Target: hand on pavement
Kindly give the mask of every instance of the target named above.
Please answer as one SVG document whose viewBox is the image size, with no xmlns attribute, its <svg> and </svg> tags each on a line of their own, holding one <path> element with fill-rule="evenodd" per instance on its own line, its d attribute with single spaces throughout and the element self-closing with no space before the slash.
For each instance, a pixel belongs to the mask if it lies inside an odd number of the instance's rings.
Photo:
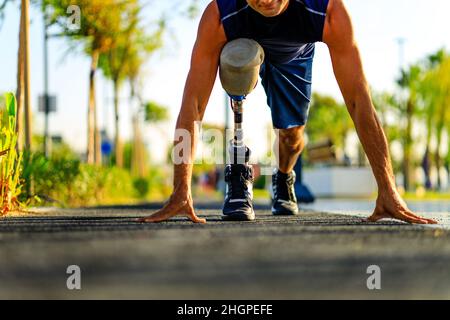
<svg viewBox="0 0 450 320">
<path fill-rule="evenodd" d="M 206 219 L 199 218 L 196 214 L 193 207 L 193 201 L 191 195 L 186 192 L 180 193 L 173 193 L 168 202 L 164 207 L 148 217 L 139 219 L 140 222 L 153 223 L 165 221 L 175 216 L 187 216 L 192 222 L 197 223 L 206 223 Z"/>
<path fill-rule="evenodd" d="M 375 209 L 372 215 L 367 220 L 371 222 L 375 222 L 380 220 L 384 218 L 388 218 L 400 220 L 408 223 L 415 224 L 437 224 L 438 222 L 432 219 L 429 219 L 418 216 L 411 211 L 396 190 L 392 190 L 389 192 L 380 193 L 377 200 Z"/>
</svg>

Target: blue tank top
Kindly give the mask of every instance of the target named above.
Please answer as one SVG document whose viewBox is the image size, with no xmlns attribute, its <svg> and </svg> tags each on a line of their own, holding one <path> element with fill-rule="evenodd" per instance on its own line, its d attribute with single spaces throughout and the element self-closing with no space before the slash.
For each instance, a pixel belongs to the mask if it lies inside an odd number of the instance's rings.
<svg viewBox="0 0 450 320">
<path fill-rule="evenodd" d="M 264 48 L 267 59 L 274 63 L 287 63 L 295 59 L 312 57 L 314 53 L 314 42 L 322 41 L 322 37 L 328 4 L 329 0 L 290 0 L 288 7 L 282 14 L 274 17 L 265 17 L 251 8 L 248 4 L 246 0 L 216 0 L 218 5 L 222 24 L 223 24 L 228 42 L 240 38 L 249 38 L 255 40 Z"/>
</svg>

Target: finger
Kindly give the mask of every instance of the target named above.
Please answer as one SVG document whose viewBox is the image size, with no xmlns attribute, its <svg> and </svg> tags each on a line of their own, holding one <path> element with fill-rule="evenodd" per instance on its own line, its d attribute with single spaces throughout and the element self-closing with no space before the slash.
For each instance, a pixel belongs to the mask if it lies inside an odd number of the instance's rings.
<svg viewBox="0 0 450 320">
<path fill-rule="evenodd" d="M 189 219 L 193 222 L 195 223 L 206 224 L 206 219 L 202 218 L 200 218 L 196 215 L 195 214 L 193 215 L 188 215 Z"/>
<path fill-rule="evenodd" d="M 154 218 L 155 217 L 150 216 L 148 217 L 141 218 L 137 220 L 140 223 L 149 223 L 156 222 Z"/>
<path fill-rule="evenodd" d="M 396 217 L 395 217 L 396 219 L 413 224 L 428 224 L 428 222 L 426 220 L 419 218 L 414 217 L 409 215 L 405 213 L 401 213 Z"/>
<path fill-rule="evenodd" d="M 407 216 L 416 220 L 419 220 L 421 224 L 428 224 L 429 222 L 429 220 L 425 218 L 418 216 L 411 211 L 409 210 L 405 210 L 404 213 Z M 417 223 L 416 221 L 415 223 Z"/>
<path fill-rule="evenodd" d="M 417 217 L 417 216 L 413 218 L 418 219 L 424 223 L 422 224 L 437 224 L 438 222 L 436 220 L 424 218 L 425 217 Z"/>
<path fill-rule="evenodd" d="M 170 202 L 164 206 L 161 210 L 159 210 L 150 216 L 139 219 L 138 221 L 144 223 L 150 223 L 161 222 L 170 218 L 177 215 L 179 213 L 180 209 L 180 203 L 175 204 L 171 202 Z"/>
<path fill-rule="evenodd" d="M 153 223 L 160 222 L 166 220 L 172 216 L 166 211 L 161 210 L 148 217 L 147 217 L 140 219 L 139 218 L 139 222 L 148 223 Z"/>
<path fill-rule="evenodd" d="M 392 218 L 400 220 L 409 223 L 414 224 L 412 223 L 419 224 L 427 224 L 428 222 L 424 219 L 423 219 L 409 215 L 406 211 L 402 212 L 397 215 L 390 215 L 387 213 L 383 211 L 375 211 L 373 215 L 368 218 L 367 221 L 372 222 L 376 222 L 382 219 L 387 218 Z"/>
<path fill-rule="evenodd" d="M 194 209 L 191 207 L 189 210 L 188 214 L 188 218 L 193 222 L 195 223 L 206 224 L 206 219 L 200 218 L 196 215 Z"/>
<path fill-rule="evenodd" d="M 436 220 L 430 219 L 423 217 L 418 216 L 411 211 L 410 210 L 408 211 L 407 212 L 408 215 L 421 220 L 427 221 L 428 224 L 438 224 L 438 222 Z"/>
<path fill-rule="evenodd" d="M 439 222 L 438 221 L 433 219 L 428 219 L 426 218 L 424 219 L 428 221 L 428 224 L 439 224 Z"/>
<path fill-rule="evenodd" d="M 143 223 L 152 223 L 159 222 L 162 220 L 157 220 L 155 217 L 151 216 L 147 217 L 145 217 L 138 220 L 138 222 Z"/>
</svg>

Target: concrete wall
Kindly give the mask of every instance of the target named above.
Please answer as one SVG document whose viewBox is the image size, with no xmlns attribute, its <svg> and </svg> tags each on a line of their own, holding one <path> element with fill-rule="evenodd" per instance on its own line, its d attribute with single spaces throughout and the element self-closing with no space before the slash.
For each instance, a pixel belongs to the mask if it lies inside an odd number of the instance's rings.
<svg viewBox="0 0 450 320">
<path fill-rule="evenodd" d="M 310 169 L 305 169 L 303 181 L 310 189 L 316 197 L 367 197 L 373 195 L 377 190 L 377 186 L 371 168 L 334 167 L 322 167 L 324 168 Z"/>
</svg>

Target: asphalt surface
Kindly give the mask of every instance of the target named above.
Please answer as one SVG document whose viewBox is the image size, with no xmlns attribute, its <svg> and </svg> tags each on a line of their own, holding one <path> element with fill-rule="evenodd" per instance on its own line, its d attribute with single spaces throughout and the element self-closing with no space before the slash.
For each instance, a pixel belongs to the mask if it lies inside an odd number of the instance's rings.
<svg viewBox="0 0 450 320">
<path fill-rule="evenodd" d="M 307 211 L 296 217 L 272 217 L 266 207 L 258 207 L 256 223 L 221 222 L 219 209 L 207 205 L 198 210 L 199 215 L 207 218 L 208 225 L 195 225 L 182 218 L 159 224 L 141 224 L 136 221 L 137 217 L 148 215 L 158 206 L 61 210 L 57 209 L 39 211 L 26 217 L 0 218 L 0 299 L 32 298 L 87 299 L 312 299 L 324 298 L 329 299 L 450 299 L 450 231 L 439 227 L 416 226 L 388 221 L 377 224 L 364 222 L 360 217 Z M 67 267 L 71 265 L 78 265 L 81 270 L 81 290 L 68 290 L 66 284 L 68 276 Z M 372 264 L 381 268 L 381 290 L 368 290 L 367 285 L 367 269 Z"/>
</svg>

